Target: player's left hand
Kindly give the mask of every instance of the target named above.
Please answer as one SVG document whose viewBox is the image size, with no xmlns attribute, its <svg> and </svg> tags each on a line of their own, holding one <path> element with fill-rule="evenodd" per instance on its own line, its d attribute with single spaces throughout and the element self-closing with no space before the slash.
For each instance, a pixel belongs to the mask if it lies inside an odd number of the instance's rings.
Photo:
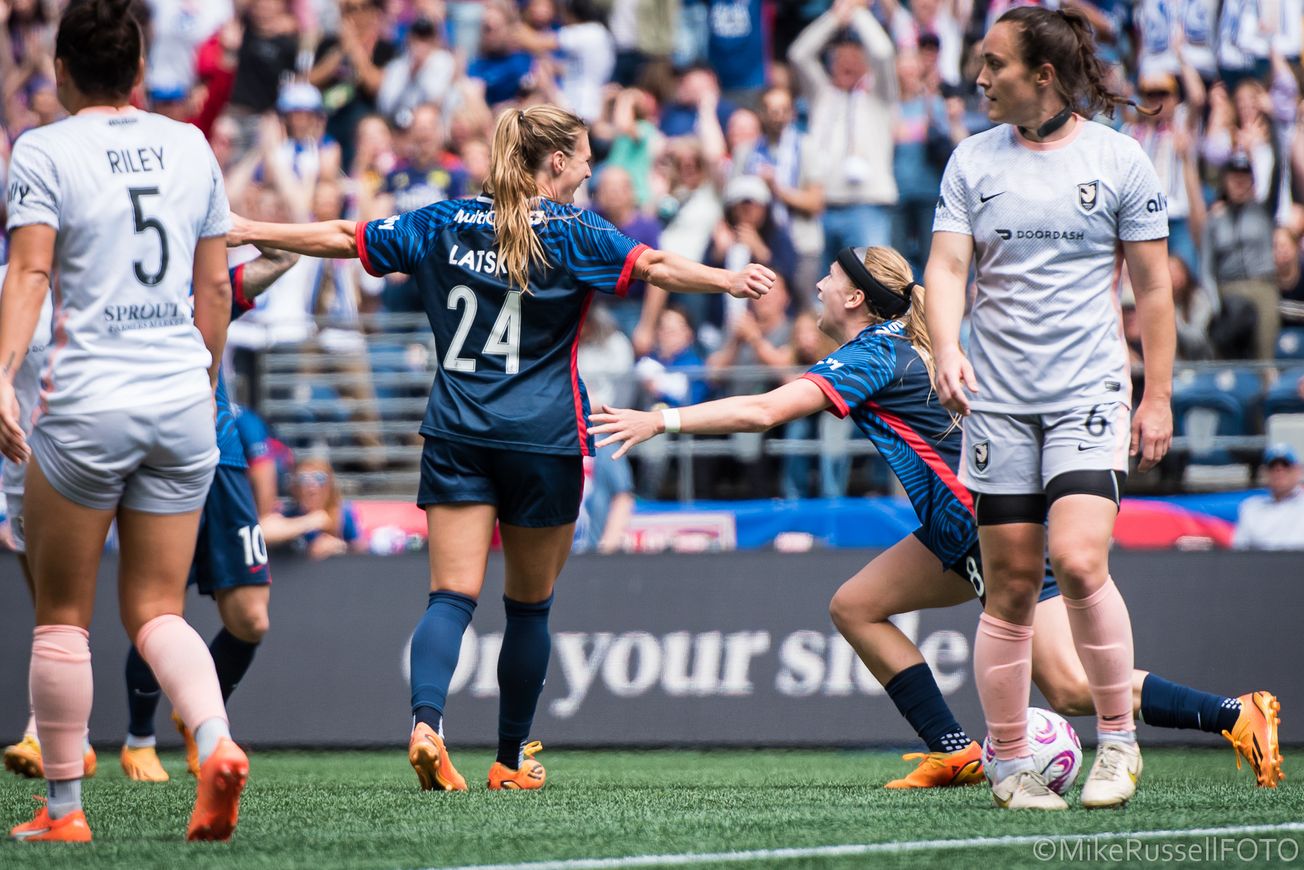
<svg viewBox="0 0 1304 870">
<path fill-rule="evenodd" d="M 0 378 L 0 452 L 7 460 L 18 463 L 26 462 L 30 455 L 30 449 L 21 426 L 21 412 L 17 396 L 12 383 Z"/>
<path fill-rule="evenodd" d="M 730 273 L 730 278 L 728 292 L 732 297 L 749 299 L 757 299 L 769 292 L 777 278 L 776 273 L 763 265 L 752 263 L 740 271 Z"/>
<path fill-rule="evenodd" d="M 1171 403 L 1167 400 L 1159 400 L 1144 396 L 1132 421 L 1130 448 L 1130 455 L 1139 457 L 1138 471 L 1145 472 L 1156 466 L 1166 456 L 1171 444 L 1173 425 Z"/>
<path fill-rule="evenodd" d="M 613 443 L 624 442 L 612 457 L 613 461 L 623 456 L 636 445 L 660 434 L 661 415 L 657 413 L 615 408 L 603 405 L 600 412 L 590 414 L 590 421 L 596 426 L 591 426 L 590 431 L 596 435 L 601 434 L 607 436 L 596 443 L 596 447 L 603 447 Z"/>
<path fill-rule="evenodd" d="M 226 236 L 226 244 L 228 248 L 241 246 L 247 244 L 252 234 L 252 221 L 231 211 L 231 227 Z"/>
</svg>

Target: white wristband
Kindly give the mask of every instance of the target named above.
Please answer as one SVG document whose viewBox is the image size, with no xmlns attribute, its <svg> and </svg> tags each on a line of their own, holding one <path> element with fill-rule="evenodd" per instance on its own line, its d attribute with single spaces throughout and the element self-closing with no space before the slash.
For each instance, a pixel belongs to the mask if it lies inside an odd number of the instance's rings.
<svg viewBox="0 0 1304 870">
<path fill-rule="evenodd" d="M 662 418 L 665 433 L 670 434 L 681 432 L 681 419 L 679 410 L 672 408 L 665 408 L 660 411 Z"/>
</svg>

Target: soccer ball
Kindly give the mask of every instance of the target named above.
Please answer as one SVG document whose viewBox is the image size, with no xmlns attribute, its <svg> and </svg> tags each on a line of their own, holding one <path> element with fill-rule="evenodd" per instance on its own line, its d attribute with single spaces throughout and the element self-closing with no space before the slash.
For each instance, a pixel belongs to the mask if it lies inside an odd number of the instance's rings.
<svg viewBox="0 0 1304 870">
<path fill-rule="evenodd" d="M 1068 721 L 1054 712 L 1031 706 L 1028 710 L 1027 736 L 1035 768 L 1042 773 L 1049 787 L 1058 794 L 1063 795 L 1073 786 L 1081 769 L 1083 756 L 1079 737 Z M 989 781 L 995 768 L 995 753 L 989 736 L 983 742 L 983 762 Z"/>
</svg>

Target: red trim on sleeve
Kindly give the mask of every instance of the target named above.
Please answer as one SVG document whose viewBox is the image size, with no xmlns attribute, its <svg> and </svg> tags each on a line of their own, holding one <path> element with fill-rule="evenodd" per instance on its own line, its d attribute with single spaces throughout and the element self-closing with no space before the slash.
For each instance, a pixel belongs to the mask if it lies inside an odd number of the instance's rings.
<svg viewBox="0 0 1304 870">
<path fill-rule="evenodd" d="M 848 416 L 850 409 L 845 400 L 827 379 L 816 373 L 808 372 L 803 374 L 800 378 L 808 380 L 818 386 L 833 405 L 828 410 L 840 418 L 844 418 Z"/>
<path fill-rule="evenodd" d="M 585 297 L 578 320 L 570 354 L 570 372 L 572 385 L 574 405 L 581 455 L 589 457 L 587 421 L 584 416 L 582 395 L 580 388 L 577 361 L 578 348 L 586 317 L 593 298 L 593 294 L 591 290 Z"/>
<path fill-rule="evenodd" d="M 627 254 L 621 274 L 614 291 L 618 297 L 625 297 L 628 291 L 634 267 L 638 259 L 644 251 L 651 250 L 647 244 L 639 244 Z"/>
<path fill-rule="evenodd" d="M 975 512 L 971 494 L 945 462 L 929 443 L 900 418 L 886 411 L 875 402 L 871 402 L 866 406 L 912 448 L 940 478 L 970 513 Z"/>
<path fill-rule="evenodd" d="M 366 250 L 365 241 L 365 230 L 368 222 L 358 221 L 355 225 L 355 238 L 358 255 L 362 266 L 367 273 L 377 277 L 384 277 L 384 273 L 375 271 Z"/>
<path fill-rule="evenodd" d="M 245 277 L 245 264 L 241 264 L 233 269 L 233 284 L 232 288 L 235 305 L 241 312 L 246 312 L 252 309 L 255 305 L 254 301 L 248 299 L 244 291 Z"/>
</svg>

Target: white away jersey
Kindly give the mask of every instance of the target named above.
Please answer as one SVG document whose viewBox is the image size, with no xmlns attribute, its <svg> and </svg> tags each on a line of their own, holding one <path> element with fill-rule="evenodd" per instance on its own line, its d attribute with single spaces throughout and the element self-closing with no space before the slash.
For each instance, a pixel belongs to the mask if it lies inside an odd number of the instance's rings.
<svg viewBox="0 0 1304 870">
<path fill-rule="evenodd" d="M 1167 207 L 1156 173 L 1138 142 L 1103 125 L 1078 118 L 1076 129 L 1068 138 L 1045 145 L 1026 141 L 1012 125 L 1002 125 L 964 140 L 946 164 L 933 231 L 971 235 L 974 243 L 977 292 L 972 310 L 969 355 L 981 391 L 970 399 L 974 409 L 1000 413 L 1045 413 L 1102 401 L 1130 402 L 1130 377 L 1115 286 L 1120 241 L 1155 240 L 1168 236 Z"/>
<path fill-rule="evenodd" d="M 86 111 L 65 120 L 24 133 L 13 147 L 7 196 L 9 229 L 43 223 L 58 230 L 53 274 L 54 326 L 53 345 L 42 378 L 41 405 L 50 412 L 85 413 L 181 400 L 211 392 L 207 374 L 210 357 L 194 324 L 190 296 L 195 246 L 200 238 L 224 235 L 230 226 L 229 211 L 219 166 L 198 128 L 130 108 L 122 111 Z"/>
<path fill-rule="evenodd" d="M 52 304 L 51 298 L 48 294 L 43 306 L 27 353 L 14 379 L 13 385 L 20 405 L 20 423 L 25 434 L 30 434 L 39 392 L 39 374 L 45 363 L 51 336 Z M 23 493 L 26 463 L 16 463 L 4 458 L 3 469 L 0 473 L 0 490 L 6 493 Z M 8 266 L 0 263 L 0 289 Z"/>
</svg>

